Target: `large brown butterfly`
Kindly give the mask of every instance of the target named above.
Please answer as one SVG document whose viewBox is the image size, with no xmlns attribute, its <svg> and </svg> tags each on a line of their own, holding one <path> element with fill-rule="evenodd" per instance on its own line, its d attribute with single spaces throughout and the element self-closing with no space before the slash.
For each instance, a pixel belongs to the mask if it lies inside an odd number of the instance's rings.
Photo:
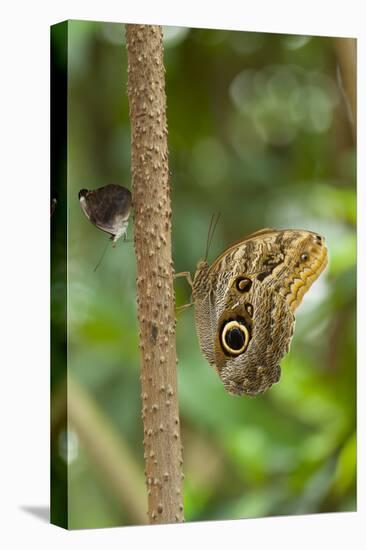
<svg viewBox="0 0 366 550">
<path fill-rule="evenodd" d="M 227 248 L 210 266 L 206 261 L 199 261 L 192 283 L 192 295 L 195 308 L 195 322 L 201 350 L 211 365 L 215 368 L 227 390 L 233 394 L 256 395 L 262 393 L 280 378 L 280 361 L 288 351 L 294 328 L 295 320 L 294 313 L 306 292 L 324 269 L 327 263 L 327 252 L 323 237 L 310 231 L 288 229 L 284 230 L 264 229 L 248 236 Z"/>
</svg>

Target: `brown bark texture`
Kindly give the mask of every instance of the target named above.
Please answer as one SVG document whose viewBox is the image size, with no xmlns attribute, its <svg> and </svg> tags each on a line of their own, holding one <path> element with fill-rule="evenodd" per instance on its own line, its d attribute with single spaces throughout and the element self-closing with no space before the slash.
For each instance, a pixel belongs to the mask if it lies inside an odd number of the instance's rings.
<svg viewBox="0 0 366 550">
<path fill-rule="evenodd" d="M 144 448 L 145 470 L 148 498 L 148 515 L 150 523 L 167 523 L 183 521 L 182 468 L 182 455 L 177 388 L 175 333 L 175 304 L 173 284 L 173 265 L 171 255 L 171 213 L 169 179 L 166 110 L 165 77 L 163 58 L 162 28 L 158 26 L 128 24 L 126 28 L 126 39 L 128 59 L 128 93 L 131 127 L 131 163 L 134 216 L 134 240 L 137 263 L 137 297 L 141 362 L 142 414 L 144 433 Z"/>
</svg>

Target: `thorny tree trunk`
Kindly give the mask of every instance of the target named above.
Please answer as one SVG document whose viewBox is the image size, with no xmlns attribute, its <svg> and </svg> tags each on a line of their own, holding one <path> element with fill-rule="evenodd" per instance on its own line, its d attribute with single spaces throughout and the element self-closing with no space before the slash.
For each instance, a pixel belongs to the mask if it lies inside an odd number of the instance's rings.
<svg viewBox="0 0 366 550">
<path fill-rule="evenodd" d="M 145 468 L 148 496 L 148 514 L 150 523 L 183 522 L 182 469 L 182 451 L 180 433 L 177 387 L 175 335 L 175 311 L 171 249 L 171 215 L 168 162 L 165 84 L 161 27 L 146 25 L 126 25 L 126 38 L 128 57 L 128 93 L 131 125 L 132 147 L 131 167 L 134 214 L 134 239 L 137 262 L 137 296 L 141 360 L 142 416 L 144 427 L 144 448 Z"/>
</svg>

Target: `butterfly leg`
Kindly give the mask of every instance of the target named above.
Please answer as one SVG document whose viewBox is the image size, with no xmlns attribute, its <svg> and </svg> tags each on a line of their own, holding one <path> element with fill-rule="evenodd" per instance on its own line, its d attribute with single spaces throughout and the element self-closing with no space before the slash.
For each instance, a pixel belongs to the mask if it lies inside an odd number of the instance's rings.
<svg viewBox="0 0 366 550">
<path fill-rule="evenodd" d="M 116 237 L 116 235 L 110 235 L 109 240 L 112 241 L 112 248 L 115 248 L 117 240 Z"/>
<path fill-rule="evenodd" d="M 193 284 L 190 272 L 186 271 L 187 272 L 181 272 L 174 274 L 174 279 L 176 278 L 183 277 L 185 278 L 190 286 L 193 287 Z"/>
<path fill-rule="evenodd" d="M 183 310 L 187 309 L 193 305 L 193 303 L 192 298 L 188 304 L 185 304 L 181 306 L 176 307 L 175 310 L 177 312 L 183 311 Z"/>
<path fill-rule="evenodd" d="M 190 272 L 186 271 L 187 272 L 181 272 L 174 274 L 174 279 L 182 277 L 184 277 L 190 286 L 193 287 L 193 284 Z M 190 302 L 187 304 L 181 305 L 183 306 L 176 307 L 176 312 L 181 311 L 188 308 L 192 306 L 193 304 L 192 293 L 190 297 Z"/>
</svg>

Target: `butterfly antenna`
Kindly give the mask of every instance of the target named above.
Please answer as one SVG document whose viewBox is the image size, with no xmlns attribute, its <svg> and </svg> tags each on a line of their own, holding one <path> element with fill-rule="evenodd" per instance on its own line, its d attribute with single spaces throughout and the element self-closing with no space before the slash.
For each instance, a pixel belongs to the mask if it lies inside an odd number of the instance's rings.
<svg viewBox="0 0 366 550">
<path fill-rule="evenodd" d="M 204 260 L 206 261 L 207 260 L 210 243 L 210 239 L 211 231 L 213 223 L 215 216 L 215 212 L 211 217 L 210 223 L 207 235 L 206 246 L 205 255 Z"/>
<path fill-rule="evenodd" d="M 104 249 L 100 258 L 93 271 L 95 272 L 101 263 L 105 255 L 110 241 L 108 240 Z"/>
<path fill-rule="evenodd" d="M 218 222 L 220 218 L 221 213 L 214 213 L 211 218 L 210 224 L 208 232 L 207 240 L 205 257 L 205 261 L 207 261 L 209 251 L 213 238 L 216 228 Z"/>
</svg>

